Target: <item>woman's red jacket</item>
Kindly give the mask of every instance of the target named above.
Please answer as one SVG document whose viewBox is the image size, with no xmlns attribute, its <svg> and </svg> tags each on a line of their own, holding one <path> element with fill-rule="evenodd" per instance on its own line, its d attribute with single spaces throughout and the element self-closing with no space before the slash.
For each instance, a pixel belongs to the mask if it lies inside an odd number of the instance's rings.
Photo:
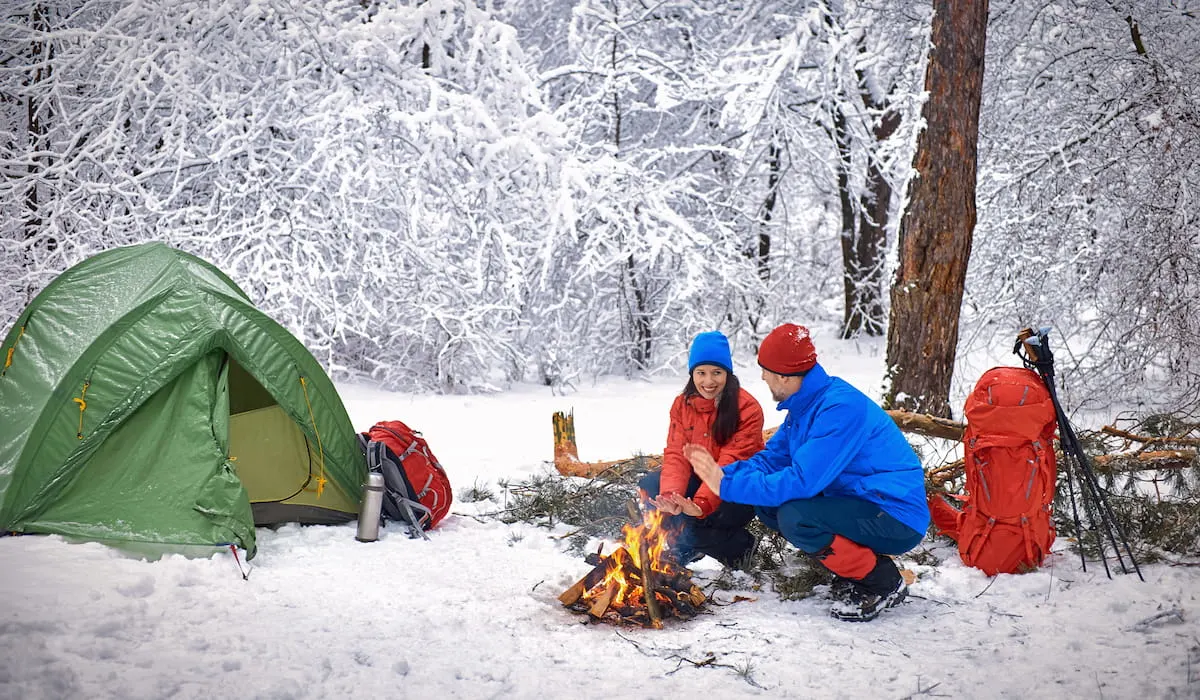
<svg viewBox="0 0 1200 700">
<path fill-rule="evenodd" d="M 670 411 L 670 424 L 661 473 L 660 494 L 677 493 L 685 496 L 693 470 L 681 450 L 686 443 L 698 444 L 706 448 L 721 467 L 747 458 L 764 448 L 763 432 L 764 416 L 759 402 L 744 389 L 739 389 L 739 422 L 735 434 L 722 446 L 717 445 L 712 435 L 712 426 L 716 416 L 716 401 L 696 395 L 685 398 L 682 394 L 676 397 Z M 720 499 L 703 483 L 692 499 L 701 509 L 701 518 L 708 517 L 720 504 Z"/>
</svg>

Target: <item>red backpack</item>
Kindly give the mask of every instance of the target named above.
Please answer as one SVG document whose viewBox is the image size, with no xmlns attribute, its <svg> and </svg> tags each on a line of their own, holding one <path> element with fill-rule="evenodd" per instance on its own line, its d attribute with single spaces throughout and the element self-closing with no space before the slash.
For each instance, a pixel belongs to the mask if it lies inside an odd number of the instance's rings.
<svg viewBox="0 0 1200 700">
<path fill-rule="evenodd" d="M 384 476 L 384 494 L 381 514 L 386 519 L 408 524 L 410 537 L 425 536 L 423 532 L 436 526 L 449 511 L 452 501 L 452 489 L 447 475 L 421 434 L 400 421 L 384 421 L 376 423 L 367 433 L 360 433 L 360 444 L 366 456 L 369 469 Z"/>
<path fill-rule="evenodd" d="M 1041 564 L 1056 536 L 1052 513 L 1057 474 L 1053 440 L 1057 425 L 1055 408 L 1048 391 L 1038 374 L 1025 368 L 999 367 L 986 371 L 966 400 L 964 410 L 967 426 L 964 436 L 965 492 L 965 505 L 960 512 L 939 496 L 931 496 L 930 505 L 934 523 L 940 532 L 956 539 L 962 561 L 989 574 L 1026 572 Z"/>
</svg>

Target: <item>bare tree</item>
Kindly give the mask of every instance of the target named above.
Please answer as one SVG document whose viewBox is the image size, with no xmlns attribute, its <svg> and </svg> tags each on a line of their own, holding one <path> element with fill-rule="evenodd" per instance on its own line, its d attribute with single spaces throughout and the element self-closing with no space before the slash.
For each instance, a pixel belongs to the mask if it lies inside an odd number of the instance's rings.
<svg viewBox="0 0 1200 700">
<path fill-rule="evenodd" d="M 885 327 L 886 313 L 883 303 L 884 266 L 887 249 L 887 229 L 893 189 L 892 184 L 875 152 L 868 153 L 864 185 L 858 196 L 850 186 L 853 164 L 845 107 L 839 104 L 835 118 L 836 140 L 839 152 L 838 187 L 842 216 L 841 240 L 843 261 L 844 313 L 841 338 L 850 338 L 860 333 L 870 336 L 882 335 Z M 895 134 L 900 125 L 901 114 L 889 106 L 886 98 L 874 98 L 863 79 L 862 99 L 866 108 L 877 116 L 872 132 L 877 143 L 883 144 Z"/>
<path fill-rule="evenodd" d="M 1173 3 L 1090 0 L 1067 7 L 1058 3 L 991 0 L 985 101 L 980 126 L 979 218 L 963 302 L 957 385 L 987 367 L 970 361 L 983 348 L 1005 346 L 1014 328 L 1032 324 L 1053 327 L 1064 402 L 1071 408 L 1106 409 L 1129 406 L 1165 408 L 1196 403 L 1200 388 L 1200 155 L 1200 42 L 1195 41 L 1196 13 Z"/>
<path fill-rule="evenodd" d="M 921 102 L 910 97 L 920 89 L 925 43 L 913 41 L 913 30 L 930 26 L 926 12 L 884 2 L 862 4 L 840 0 L 826 0 L 821 28 L 820 71 L 822 121 L 836 157 L 829 158 L 840 215 L 837 226 L 841 257 L 842 314 L 840 337 L 881 336 L 886 328 L 887 314 L 885 293 L 889 250 L 896 239 L 892 215 L 894 183 L 902 183 L 912 168 L 911 142 L 917 127 Z"/>
<path fill-rule="evenodd" d="M 959 332 L 959 314 L 976 216 L 975 194 L 978 125 L 982 90 L 988 3 L 935 0 L 931 34 L 932 46 L 924 84 L 929 97 L 922 112 L 927 128 L 919 135 L 914 167 L 917 175 L 910 188 L 910 202 L 900 227 L 899 264 L 892 294 L 887 355 L 889 385 L 885 397 L 885 405 L 945 416 L 950 416 L 949 394 Z"/>
</svg>

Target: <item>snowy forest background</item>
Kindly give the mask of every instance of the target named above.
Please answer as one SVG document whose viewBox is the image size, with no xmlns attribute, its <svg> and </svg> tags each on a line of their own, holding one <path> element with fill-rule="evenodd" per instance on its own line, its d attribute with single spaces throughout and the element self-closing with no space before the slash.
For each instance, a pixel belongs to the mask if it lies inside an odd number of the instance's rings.
<svg viewBox="0 0 1200 700">
<path fill-rule="evenodd" d="M 909 0 L 424 0 L 299 2 L 295 0 L 6 0 L 0 30 L 0 228 L 0 327 L 8 329 L 26 303 L 64 268 L 112 246 L 159 239 L 213 261 L 310 348 L 335 379 L 368 379 L 397 390 L 484 391 L 527 380 L 567 387 L 596 374 L 676 370 L 694 332 L 720 327 L 746 352 L 778 322 L 793 321 L 836 328 L 845 336 L 886 334 L 889 286 L 921 117 L 932 8 Z M 1200 392 L 1200 4 L 1186 0 L 991 0 L 978 149 L 977 220 L 963 299 L 958 353 L 1011 345 L 1016 328 L 1049 323 L 1060 336 L 1058 366 L 1075 405 L 1151 404 L 1190 409 Z"/>
</svg>

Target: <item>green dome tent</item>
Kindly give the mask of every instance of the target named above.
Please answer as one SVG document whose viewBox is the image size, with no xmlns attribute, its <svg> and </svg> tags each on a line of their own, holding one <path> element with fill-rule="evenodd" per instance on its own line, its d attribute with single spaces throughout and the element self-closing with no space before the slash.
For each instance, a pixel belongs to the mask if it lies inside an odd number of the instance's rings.
<svg viewBox="0 0 1200 700">
<path fill-rule="evenodd" d="M 334 386 L 310 352 L 285 329 L 256 309 L 238 286 L 211 264 L 159 242 L 112 249 L 83 261 L 54 279 L 24 310 L 0 348 L 0 533 L 53 533 L 147 551 L 196 553 L 235 544 L 255 553 L 255 524 L 344 522 L 355 518 L 366 467 L 354 430 Z"/>
</svg>

